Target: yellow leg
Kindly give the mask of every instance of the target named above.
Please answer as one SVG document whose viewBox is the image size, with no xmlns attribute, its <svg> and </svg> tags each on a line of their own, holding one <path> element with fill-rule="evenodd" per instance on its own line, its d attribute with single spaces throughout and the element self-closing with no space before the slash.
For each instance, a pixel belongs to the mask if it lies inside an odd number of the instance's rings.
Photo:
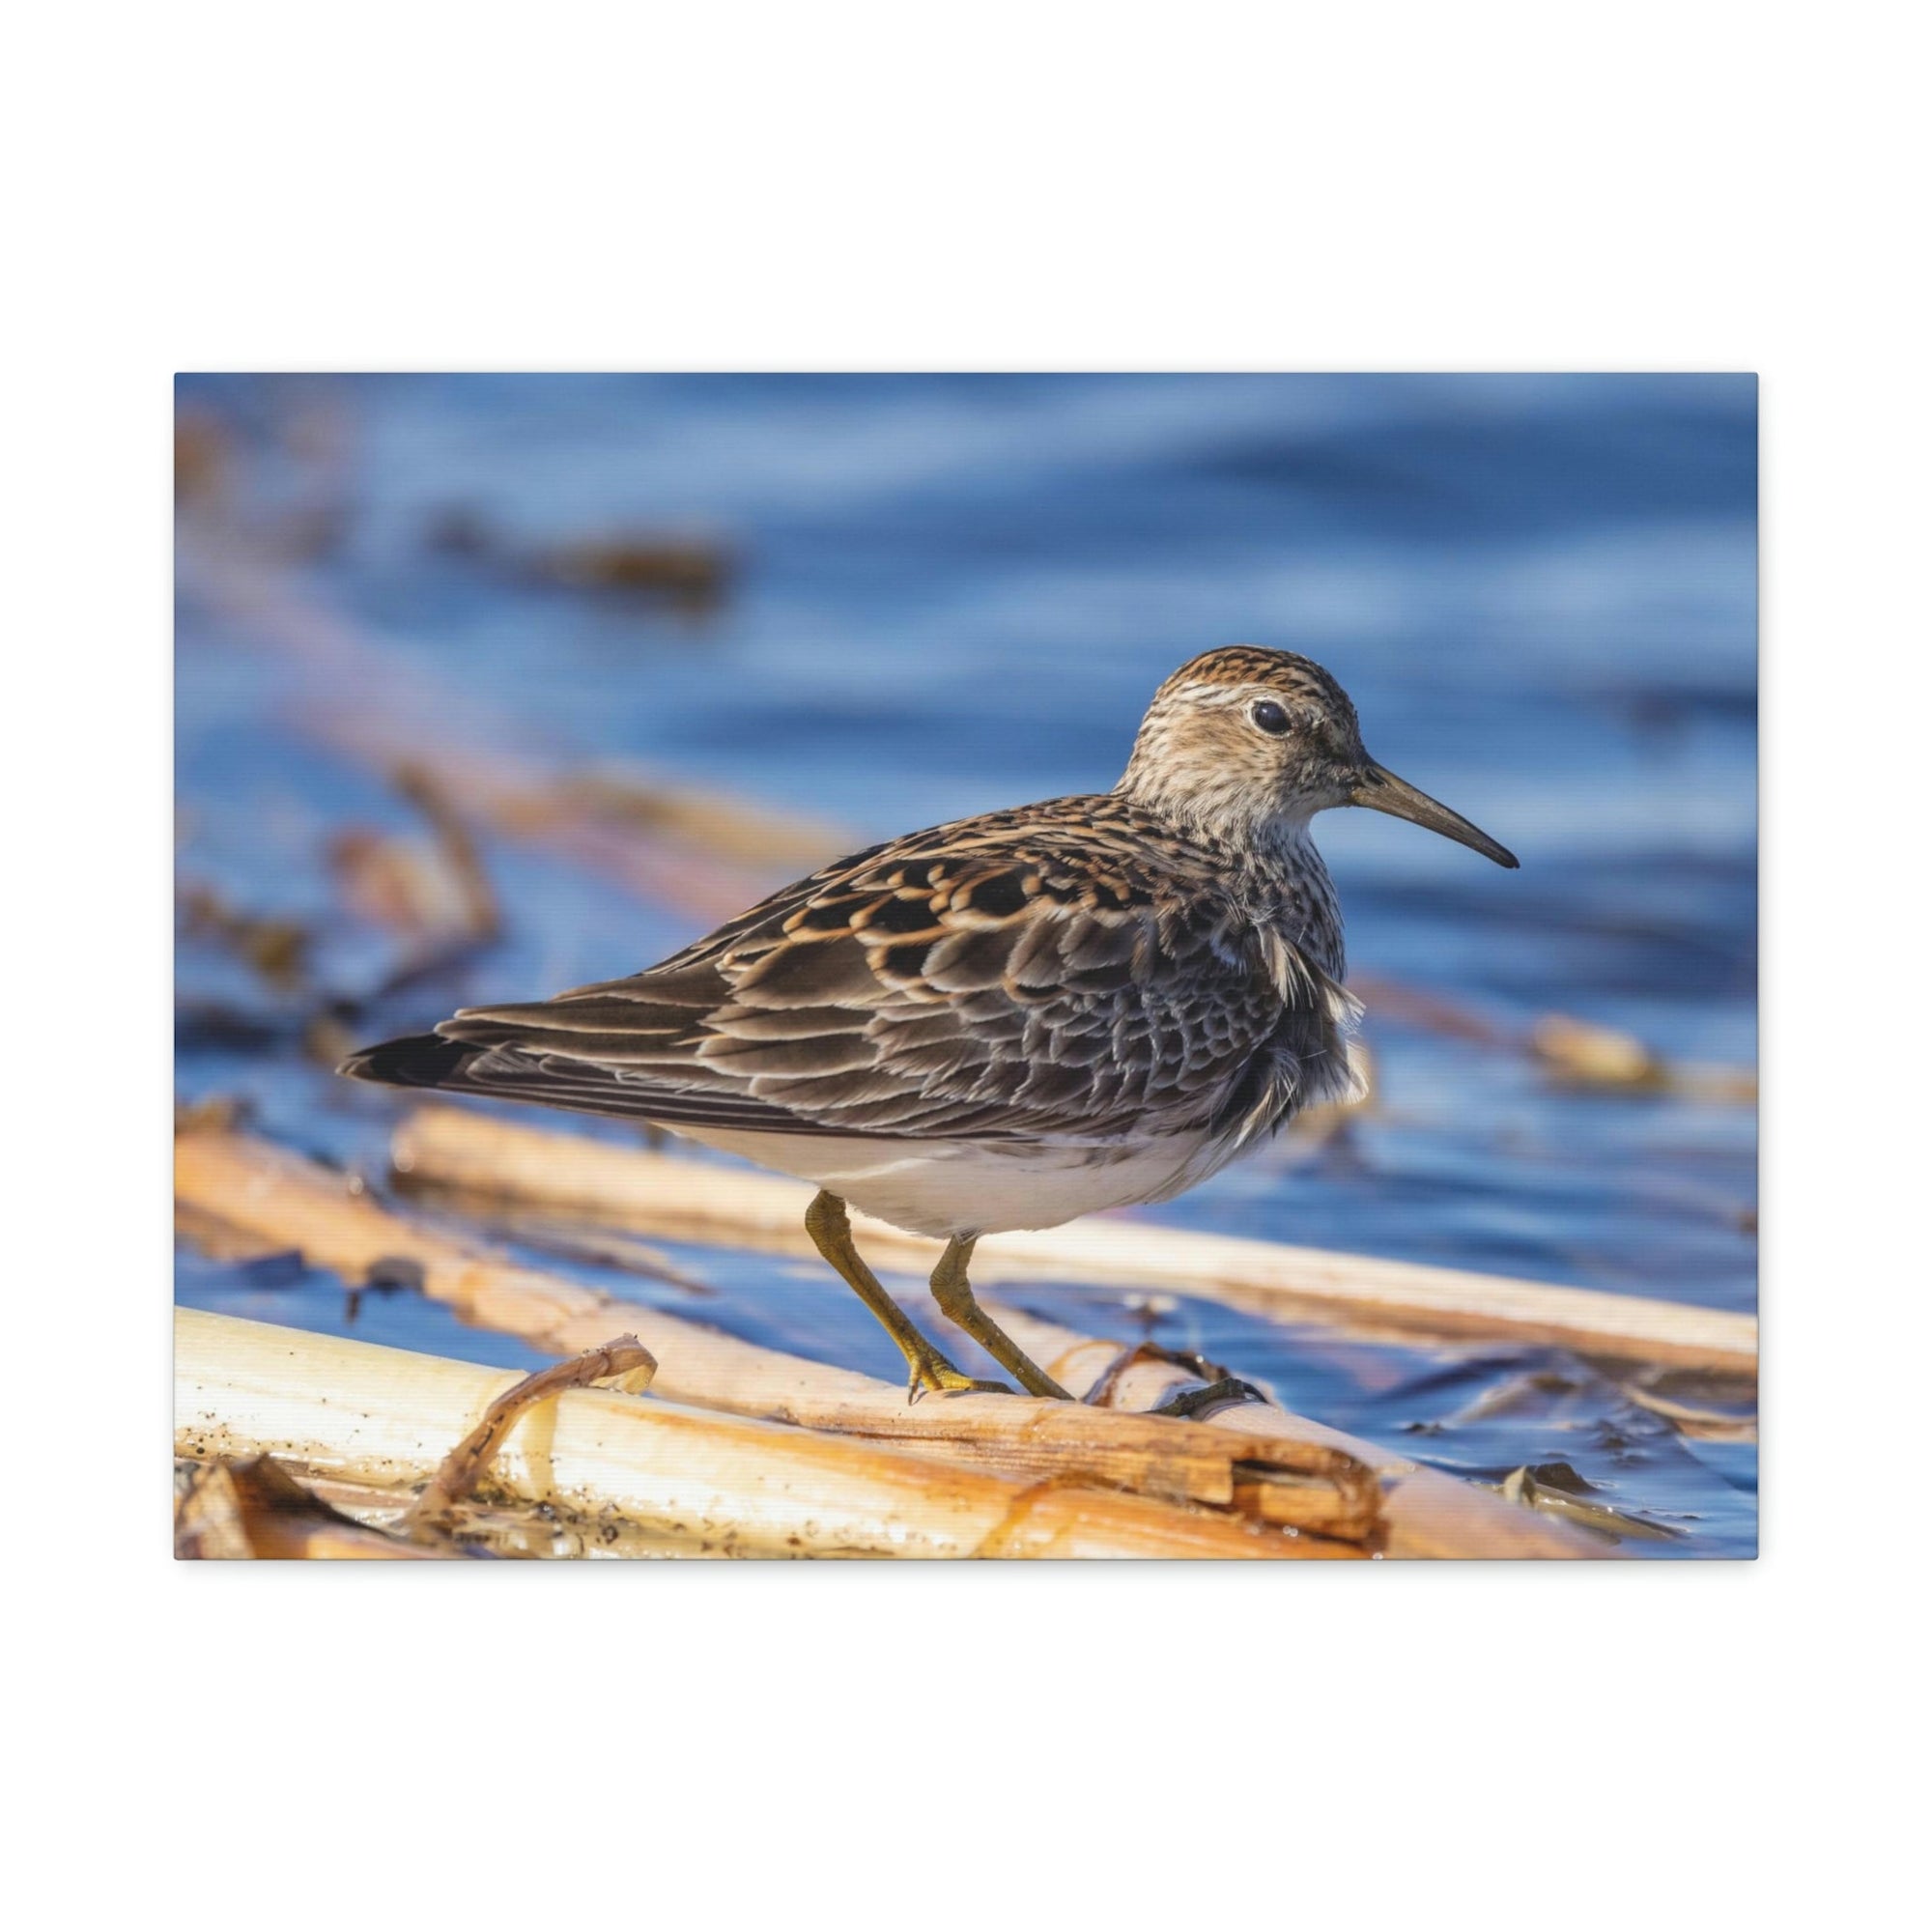
<svg viewBox="0 0 1932 1932">
<path fill-rule="evenodd" d="M 956 1237 L 951 1240 L 930 1280 L 931 1292 L 942 1312 L 981 1346 L 1033 1395 L 1071 1401 L 1069 1393 L 1038 1368 L 977 1303 L 966 1273 L 976 1239 Z"/>
<path fill-rule="evenodd" d="M 1011 1393 L 1004 1384 L 968 1378 L 929 1343 L 884 1289 L 854 1247 L 844 1200 L 822 1189 L 808 1208 L 805 1226 L 820 1254 L 866 1303 L 903 1352 L 910 1369 L 909 1401 L 916 1401 L 923 1391 L 974 1390 Z"/>
</svg>

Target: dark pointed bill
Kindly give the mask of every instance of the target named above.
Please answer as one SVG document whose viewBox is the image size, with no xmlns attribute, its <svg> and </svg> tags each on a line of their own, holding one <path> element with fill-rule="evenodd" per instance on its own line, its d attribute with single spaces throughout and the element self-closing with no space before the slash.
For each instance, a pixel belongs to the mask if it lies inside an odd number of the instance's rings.
<svg viewBox="0 0 1932 1932">
<path fill-rule="evenodd" d="M 1378 764 L 1370 763 L 1350 797 L 1352 804 L 1394 815 L 1442 835 L 1480 853 L 1505 868 L 1518 868 L 1520 862 L 1511 852 L 1464 818 Z"/>
</svg>

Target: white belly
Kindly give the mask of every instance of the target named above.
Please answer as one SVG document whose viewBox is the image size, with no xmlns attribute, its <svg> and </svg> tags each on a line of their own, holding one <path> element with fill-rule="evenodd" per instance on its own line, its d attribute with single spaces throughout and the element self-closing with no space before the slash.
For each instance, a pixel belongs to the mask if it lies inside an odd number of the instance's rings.
<svg viewBox="0 0 1932 1932">
<path fill-rule="evenodd" d="M 1007 1150 L 976 1142 L 916 1142 L 676 1128 L 671 1131 L 828 1189 L 860 1210 L 911 1233 L 940 1238 L 1051 1227 L 1098 1210 L 1171 1198 L 1212 1174 L 1239 1150 L 1232 1139 L 1173 1141 L 1129 1150 L 1046 1143 Z"/>
</svg>

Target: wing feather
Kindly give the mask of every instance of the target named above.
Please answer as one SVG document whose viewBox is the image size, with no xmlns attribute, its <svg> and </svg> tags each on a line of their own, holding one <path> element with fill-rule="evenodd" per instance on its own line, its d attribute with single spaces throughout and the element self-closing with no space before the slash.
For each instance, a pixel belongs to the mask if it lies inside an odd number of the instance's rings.
<svg viewBox="0 0 1932 1932">
<path fill-rule="evenodd" d="M 770 1132 L 1003 1141 L 1106 1141 L 1156 1132 L 1259 1133 L 1310 1098 L 1347 1084 L 1348 998 L 1325 971 L 1220 884 L 1212 854 L 1175 851 L 1167 829 L 1121 822 L 1126 808 L 1106 800 L 1070 800 L 944 828 L 857 854 L 789 887 L 654 969 L 538 1002 L 468 1009 L 437 1029 L 443 1039 L 473 1047 L 436 1083 L 594 1112 Z"/>
</svg>

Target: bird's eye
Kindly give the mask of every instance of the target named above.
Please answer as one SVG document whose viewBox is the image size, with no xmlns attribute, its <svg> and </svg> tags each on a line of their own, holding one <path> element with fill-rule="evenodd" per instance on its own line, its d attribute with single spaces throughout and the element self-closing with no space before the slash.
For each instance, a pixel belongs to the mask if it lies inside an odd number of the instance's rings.
<svg viewBox="0 0 1932 1932">
<path fill-rule="evenodd" d="M 1260 700 L 1253 705 L 1250 715 L 1253 723 L 1261 730 L 1270 735 L 1284 735 L 1290 729 L 1290 719 L 1283 706 L 1272 700 Z"/>
</svg>

